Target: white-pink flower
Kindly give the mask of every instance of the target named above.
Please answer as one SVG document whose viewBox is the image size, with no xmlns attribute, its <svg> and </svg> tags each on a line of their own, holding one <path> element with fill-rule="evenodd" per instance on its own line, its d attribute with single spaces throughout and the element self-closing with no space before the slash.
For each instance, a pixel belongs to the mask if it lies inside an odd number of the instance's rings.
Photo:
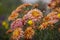
<svg viewBox="0 0 60 40">
<path fill-rule="evenodd" d="M 30 10 L 26 15 L 24 15 L 23 19 L 27 20 L 28 19 L 35 21 L 40 20 L 43 16 L 42 12 L 40 10 L 36 9 L 34 9 Z"/>
</svg>

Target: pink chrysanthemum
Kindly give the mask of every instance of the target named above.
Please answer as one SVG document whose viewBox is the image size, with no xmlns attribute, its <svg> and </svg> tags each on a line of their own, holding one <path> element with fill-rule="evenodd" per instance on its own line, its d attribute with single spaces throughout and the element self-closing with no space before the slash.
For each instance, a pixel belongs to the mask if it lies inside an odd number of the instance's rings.
<svg viewBox="0 0 60 40">
<path fill-rule="evenodd" d="M 34 21 L 36 21 L 42 18 L 43 16 L 42 12 L 41 11 L 37 9 L 34 9 L 30 11 L 22 18 L 26 20 L 26 19 L 30 19 Z"/>
<path fill-rule="evenodd" d="M 13 29 L 15 29 L 17 27 L 22 27 L 23 26 L 23 22 L 22 19 L 18 18 L 18 19 L 12 22 L 11 27 Z"/>
</svg>

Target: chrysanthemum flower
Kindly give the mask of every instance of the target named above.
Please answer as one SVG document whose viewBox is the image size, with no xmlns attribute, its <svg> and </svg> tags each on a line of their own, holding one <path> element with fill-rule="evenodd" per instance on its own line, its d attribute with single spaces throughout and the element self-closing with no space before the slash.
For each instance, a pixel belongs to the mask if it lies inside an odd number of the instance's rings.
<svg viewBox="0 0 60 40">
<path fill-rule="evenodd" d="M 9 22 L 11 20 L 15 20 L 19 15 L 20 14 L 15 11 L 11 12 L 13 13 L 8 17 Z"/>
<path fill-rule="evenodd" d="M 41 24 L 38 28 L 39 30 L 43 29 L 43 30 L 47 28 L 48 24 L 48 22 L 45 22 Z"/>
<path fill-rule="evenodd" d="M 33 9 L 27 13 L 23 18 L 26 19 L 30 19 L 34 21 L 36 21 L 42 18 L 43 16 L 42 12 L 40 10 L 36 9 Z"/>
<path fill-rule="evenodd" d="M 45 19 L 45 21 L 48 20 L 46 21 L 51 23 L 52 21 L 53 24 L 57 22 L 58 22 L 58 19 L 59 21 L 57 14 L 59 13 L 55 12 L 53 12 L 49 13 L 46 17 L 49 19 Z"/>
<path fill-rule="evenodd" d="M 23 27 L 23 23 L 22 19 L 19 18 L 17 19 L 11 23 L 11 28 L 14 29 L 17 27 Z"/>
<path fill-rule="evenodd" d="M 23 37 L 24 32 L 23 31 L 22 29 L 18 27 L 19 28 L 17 28 L 13 31 L 12 36 L 11 38 L 15 40 L 20 39 L 22 37 Z"/>
<path fill-rule="evenodd" d="M 26 39 L 31 39 L 33 37 L 35 32 L 33 28 L 32 27 L 28 27 L 25 31 L 24 36 Z"/>
</svg>

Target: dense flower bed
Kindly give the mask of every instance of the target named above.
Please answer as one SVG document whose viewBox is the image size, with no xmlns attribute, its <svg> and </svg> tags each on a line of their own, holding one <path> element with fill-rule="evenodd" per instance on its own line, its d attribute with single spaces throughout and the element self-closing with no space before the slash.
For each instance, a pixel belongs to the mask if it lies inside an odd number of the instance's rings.
<svg viewBox="0 0 60 40">
<path fill-rule="evenodd" d="M 43 12 L 39 9 L 36 7 L 39 7 L 38 4 L 35 4 L 34 6 L 31 4 L 23 4 L 18 7 L 16 7 L 18 8 L 14 10 L 8 18 L 9 23 L 11 21 L 12 21 L 11 24 L 10 29 L 6 32 L 8 33 L 12 32 L 11 38 L 9 39 L 14 40 L 18 40 L 22 38 L 24 38 L 26 40 L 32 40 L 32 39 L 34 36 L 36 32 L 34 31 L 39 30 L 39 31 L 51 28 L 52 30 L 54 28 L 54 24 L 56 24 L 60 19 L 60 6 L 57 6 L 60 4 L 59 0 L 53 0 L 48 6 L 49 9 L 52 9 L 52 11 L 45 16 L 44 16 Z M 24 8 L 29 8 L 27 7 L 31 6 L 33 7 L 29 10 L 24 10 Z M 22 17 L 18 17 L 21 16 L 22 13 L 23 15 Z M 40 25 L 35 24 L 38 23 Z M 27 26 L 26 27 L 26 25 L 27 25 Z"/>
</svg>

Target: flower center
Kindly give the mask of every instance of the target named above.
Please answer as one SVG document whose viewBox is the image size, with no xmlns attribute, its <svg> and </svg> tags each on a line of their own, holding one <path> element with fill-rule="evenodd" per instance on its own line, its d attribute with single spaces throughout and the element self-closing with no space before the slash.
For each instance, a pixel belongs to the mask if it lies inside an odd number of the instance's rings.
<svg viewBox="0 0 60 40">
<path fill-rule="evenodd" d="M 33 11 L 32 14 L 34 17 L 38 17 L 39 16 L 39 12 L 35 11 Z"/>
</svg>

